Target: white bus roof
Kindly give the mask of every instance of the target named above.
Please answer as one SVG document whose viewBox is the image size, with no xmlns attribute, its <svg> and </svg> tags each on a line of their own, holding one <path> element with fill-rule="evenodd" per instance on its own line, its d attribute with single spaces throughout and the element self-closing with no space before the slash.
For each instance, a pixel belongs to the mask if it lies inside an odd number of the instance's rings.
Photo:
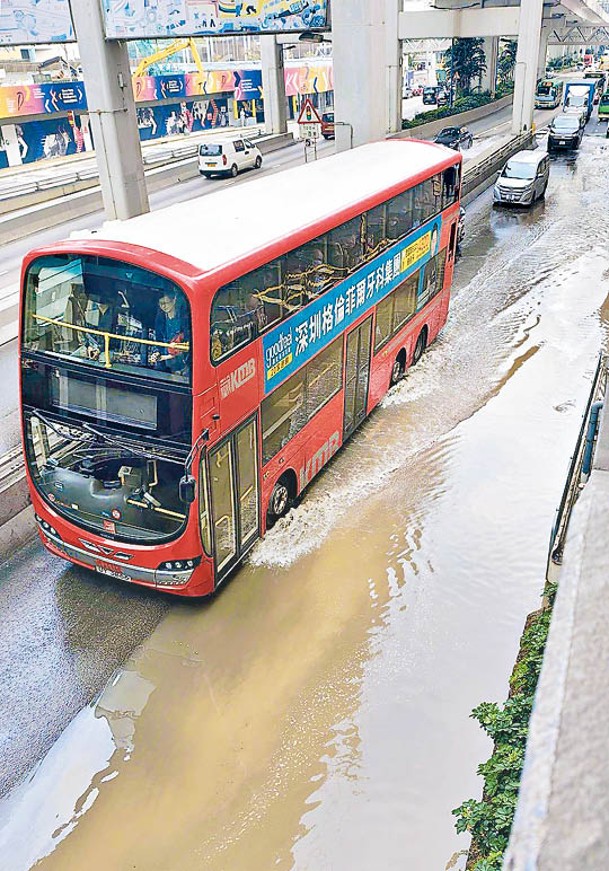
<svg viewBox="0 0 609 871">
<path fill-rule="evenodd" d="M 422 172 L 428 172 L 448 162 L 454 153 L 436 144 L 414 140 L 394 140 L 370 144 L 311 163 L 257 179 L 123 221 L 106 222 L 99 230 L 73 234 L 72 238 L 105 240 L 137 245 L 175 257 L 204 272 L 212 271 L 305 229 L 334 214 L 393 187 Z"/>
</svg>

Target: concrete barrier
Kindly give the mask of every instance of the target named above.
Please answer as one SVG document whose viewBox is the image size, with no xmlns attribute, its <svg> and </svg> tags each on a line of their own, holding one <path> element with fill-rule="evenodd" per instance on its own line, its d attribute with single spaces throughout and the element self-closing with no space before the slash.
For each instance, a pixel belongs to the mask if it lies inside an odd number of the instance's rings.
<svg viewBox="0 0 609 871">
<path fill-rule="evenodd" d="M 458 125 L 464 125 L 491 115 L 512 104 L 513 100 L 513 94 L 468 111 L 448 116 L 438 120 L 422 124 L 396 133 L 392 138 L 407 138 L 428 139 L 434 136 L 442 129 L 447 126 Z"/>
</svg>

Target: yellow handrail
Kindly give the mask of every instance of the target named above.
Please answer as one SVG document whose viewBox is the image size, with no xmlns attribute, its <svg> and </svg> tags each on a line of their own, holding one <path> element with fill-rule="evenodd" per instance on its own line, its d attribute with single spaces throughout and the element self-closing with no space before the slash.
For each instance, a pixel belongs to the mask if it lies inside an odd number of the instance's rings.
<svg viewBox="0 0 609 871">
<path fill-rule="evenodd" d="M 104 338 L 104 351 L 106 359 L 105 368 L 111 368 L 110 354 L 109 352 L 110 340 L 114 338 L 121 341 L 127 341 L 139 344 L 178 350 L 179 351 L 190 351 L 190 343 L 166 342 L 162 342 L 150 339 L 142 339 L 137 337 L 111 333 L 88 327 L 79 326 L 71 323 L 36 314 L 33 314 L 33 318 L 42 322 L 64 327 L 88 334 L 100 336 Z"/>
</svg>

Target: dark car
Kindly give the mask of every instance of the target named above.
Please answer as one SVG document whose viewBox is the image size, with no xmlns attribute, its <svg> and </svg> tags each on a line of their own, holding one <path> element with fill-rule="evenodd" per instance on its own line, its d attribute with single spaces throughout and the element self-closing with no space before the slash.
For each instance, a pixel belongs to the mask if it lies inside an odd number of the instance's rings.
<svg viewBox="0 0 609 871">
<path fill-rule="evenodd" d="M 583 130 L 577 116 L 563 113 L 554 118 L 549 127 L 547 148 L 549 153 L 559 150 L 576 150 L 580 145 L 583 135 Z"/>
<path fill-rule="evenodd" d="M 436 105 L 437 101 L 437 88 L 432 86 L 428 86 L 423 88 L 422 100 L 423 104 L 427 104 Z"/>
<path fill-rule="evenodd" d="M 448 92 L 445 88 L 439 87 L 436 90 L 436 101 L 438 106 L 448 105 L 449 100 L 449 96 Z"/>
<path fill-rule="evenodd" d="M 465 127 L 452 126 L 444 128 L 434 137 L 434 142 L 459 151 L 461 147 L 471 147 L 473 140 L 473 134 Z"/>
<path fill-rule="evenodd" d="M 321 115 L 321 133 L 324 139 L 335 139 L 335 133 L 334 112 L 328 112 Z"/>
</svg>

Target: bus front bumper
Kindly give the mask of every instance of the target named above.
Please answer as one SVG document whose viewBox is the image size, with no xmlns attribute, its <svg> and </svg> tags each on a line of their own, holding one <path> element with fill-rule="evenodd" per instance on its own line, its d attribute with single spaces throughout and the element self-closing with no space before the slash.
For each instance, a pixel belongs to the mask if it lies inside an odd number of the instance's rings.
<svg viewBox="0 0 609 871">
<path fill-rule="evenodd" d="M 126 582 L 145 584 L 156 588 L 174 591 L 188 584 L 194 572 L 198 561 L 192 560 L 182 560 L 182 564 L 191 563 L 181 568 L 164 568 L 153 569 L 127 564 L 130 554 L 116 550 L 119 557 L 123 556 L 123 560 L 107 556 L 95 545 L 81 539 L 82 548 L 65 542 L 51 524 L 36 515 L 38 530 L 44 544 L 54 553 L 100 573 Z"/>
</svg>

